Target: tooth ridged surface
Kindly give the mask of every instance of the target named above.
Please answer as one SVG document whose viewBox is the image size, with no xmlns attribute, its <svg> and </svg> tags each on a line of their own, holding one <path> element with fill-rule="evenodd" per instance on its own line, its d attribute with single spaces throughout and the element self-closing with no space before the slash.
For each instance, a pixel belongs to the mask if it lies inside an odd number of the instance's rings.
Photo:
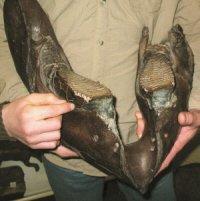
<svg viewBox="0 0 200 201">
<path fill-rule="evenodd" d="M 75 93 L 75 95 L 79 96 L 85 99 L 87 102 L 91 100 L 92 99 L 96 99 L 101 97 L 105 97 L 112 96 L 111 91 L 103 85 L 98 82 L 93 81 L 77 74 L 71 71 L 62 69 L 59 73 L 68 84 L 70 87 Z"/>
<path fill-rule="evenodd" d="M 174 86 L 174 75 L 170 65 L 172 65 L 168 59 L 169 58 L 166 58 L 164 54 L 161 53 L 157 54 L 151 52 L 146 56 L 146 60 L 143 68 L 140 73 L 140 77 L 139 79 L 140 85 L 144 90 L 149 92 L 157 90 L 162 89 L 170 88 Z"/>
</svg>

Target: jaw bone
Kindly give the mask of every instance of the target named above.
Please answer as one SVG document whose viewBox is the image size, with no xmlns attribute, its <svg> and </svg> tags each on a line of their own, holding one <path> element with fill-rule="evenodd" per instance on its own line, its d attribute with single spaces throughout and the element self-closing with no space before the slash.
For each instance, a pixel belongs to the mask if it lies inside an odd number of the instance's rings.
<svg viewBox="0 0 200 201">
<path fill-rule="evenodd" d="M 62 144 L 78 152 L 83 159 L 109 174 L 115 175 L 119 179 L 137 188 L 139 191 L 144 193 L 153 179 L 166 155 L 175 141 L 178 128 L 177 116 L 180 111 L 187 109 L 187 103 L 191 88 L 193 68 L 193 60 L 191 51 L 179 26 L 173 27 L 169 34 L 169 39 L 170 45 L 152 45 L 148 44 L 148 29 L 144 27 L 140 43 L 138 69 L 136 80 L 136 94 L 137 100 L 146 122 L 143 138 L 136 142 L 124 146 L 119 134 L 116 123 L 116 113 L 113 102 L 114 97 L 109 89 L 97 82 L 93 81 L 75 73 L 72 69 L 63 51 L 56 38 L 50 22 L 48 18 L 36 0 L 6 0 L 4 6 L 4 17 L 6 34 L 17 72 L 30 92 L 38 92 L 42 93 L 51 92 L 60 97 L 74 103 L 76 107 L 74 111 L 63 115 L 61 133 Z M 183 55 L 189 56 L 183 61 Z M 161 75 L 165 75 L 163 79 Z"/>
</svg>

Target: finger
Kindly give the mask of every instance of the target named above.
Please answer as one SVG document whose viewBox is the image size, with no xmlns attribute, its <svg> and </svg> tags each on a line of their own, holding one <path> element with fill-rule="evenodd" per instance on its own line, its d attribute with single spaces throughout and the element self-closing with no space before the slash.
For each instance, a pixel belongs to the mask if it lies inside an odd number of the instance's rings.
<svg viewBox="0 0 200 201">
<path fill-rule="evenodd" d="M 59 142 L 60 141 L 52 141 L 50 142 L 44 142 L 29 146 L 33 149 L 54 149 L 58 146 Z"/>
<path fill-rule="evenodd" d="M 138 112 L 135 112 L 136 119 L 140 119 L 143 118 L 142 113 L 137 111 Z"/>
<path fill-rule="evenodd" d="M 170 161 L 167 157 L 165 161 L 164 159 L 164 162 L 161 164 L 160 168 L 156 174 L 156 176 L 162 171 L 169 166 L 169 165 L 171 161 L 171 159 Z"/>
<path fill-rule="evenodd" d="M 61 116 L 57 116 L 57 117 L 45 119 L 46 120 L 42 120 L 36 121 L 37 122 L 32 125 L 31 124 L 32 128 L 30 127 L 29 126 L 29 130 L 31 130 L 31 133 L 28 133 L 34 135 L 34 134 L 38 134 L 50 132 L 60 130 L 61 128 L 62 120 L 61 122 L 62 117 Z"/>
<path fill-rule="evenodd" d="M 172 161 L 178 152 L 181 150 L 183 146 L 182 145 L 181 147 L 179 142 L 175 142 L 175 143 L 174 145 L 165 159 L 162 163 L 160 168 L 159 169 L 158 173 L 156 174 L 158 174 L 163 170 L 169 166 L 169 165 Z"/>
<path fill-rule="evenodd" d="M 31 104 L 36 105 L 40 105 L 55 104 L 60 104 L 66 102 L 66 100 L 64 100 L 60 99 L 53 94 L 51 93 L 33 93 L 29 95 L 26 100 Z"/>
<path fill-rule="evenodd" d="M 26 144 L 33 145 L 39 144 L 40 143 L 45 142 L 60 141 L 60 136 L 61 138 L 60 132 L 58 129 L 57 131 L 53 131 L 40 134 L 36 135 L 28 136 L 26 139 Z"/>
<path fill-rule="evenodd" d="M 64 157 L 62 158 L 67 157 L 75 157 L 79 155 L 75 152 L 61 145 L 55 150 L 51 152 L 55 153 L 61 157 Z"/>
<path fill-rule="evenodd" d="M 136 112 L 135 115 L 137 120 L 137 124 L 136 133 L 139 138 L 141 138 L 144 130 L 145 125 L 143 117 L 141 113 L 140 112 Z"/>
<path fill-rule="evenodd" d="M 195 129 L 191 132 L 190 130 L 190 133 L 185 132 L 181 132 L 178 136 L 172 148 L 162 164 L 158 172 L 158 173 L 160 172 L 167 167 L 168 167 L 171 162 L 177 154 L 178 153 L 182 150 L 185 145 L 192 139 L 195 134 Z"/>
<path fill-rule="evenodd" d="M 200 126 L 200 115 L 199 111 L 192 111 L 188 112 L 181 112 L 178 117 L 178 122 L 179 120 L 180 125 L 185 126 L 191 126 L 196 127 Z"/>
<path fill-rule="evenodd" d="M 137 124 L 136 133 L 139 138 L 141 138 L 143 134 L 144 128 L 144 123 L 143 119 L 138 119 Z"/>
<path fill-rule="evenodd" d="M 36 106 L 32 106 L 30 109 L 30 113 L 26 112 L 35 120 L 40 120 L 53 117 L 58 116 L 65 113 L 72 111 L 74 108 L 74 104 L 70 103 L 61 103 L 63 104 L 51 105 Z"/>
<path fill-rule="evenodd" d="M 168 167 L 171 162 L 176 155 L 178 151 L 179 153 L 180 148 L 179 146 L 177 150 L 176 147 L 177 147 L 175 144 L 175 147 L 174 145 L 165 159 L 162 163 L 156 175 L 157 175 L 163 170 Z"/>
</svg>

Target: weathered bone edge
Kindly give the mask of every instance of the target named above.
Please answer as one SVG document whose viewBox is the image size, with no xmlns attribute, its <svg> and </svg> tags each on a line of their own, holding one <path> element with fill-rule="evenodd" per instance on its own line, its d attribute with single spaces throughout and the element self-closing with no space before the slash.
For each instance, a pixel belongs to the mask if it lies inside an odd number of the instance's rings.
<svg viewBox="0 0 200 201">
<path fill-rule="evenodd" d="M 48 18 L 36 0 L 29 1 L 25 0 L 6 0 L 4 4 L 4 13 L 5 29 L 9 45 L 17 71 L 26 86 L 30 92 L 52 92 L 58 96 L 72 102 L 76 105 L 76 109 L 69 113 L 63 115 L 62 130 L 62 143 L 66 146 L 71 148 L 79 153 L 82 158 L 109 174 L 113 174 L 119 179 L 133 186 L 143 193 L 147 191 L 148 186 L 151 182 L 165 157 L 173 144 L 179 129 L 177 119 L 178 113 L 183 110 L 187 110 L 187 105 L 192 84 L 193 66 L 193 56 L 180 27 L 178 26 L 173 27 L 169 33 L 169 39 L 170 45 L 159 45 L 155 46 L 148 44 L 148 29 L 144 27 L 140 43 L 138 69 L 136 80 L 136 96 L 141 110 L 146 121 L 145 129 L 143 137 L 137 142 L 127 145 L 123 145 L 118 132 L 115 119 L 116 113 L 113 104 L 113 97 L 109 89 L 99 83 L 88 79 L 74 73 L 63 51 L 56 38 L 50 22 Z M 166 75 L 164 80 L 159 75 L 162 73 Z M 158 64 L 159 65 L 157 70 L 153 66 Z M 159 69 L 160 64 L 163 67 Z M 151 75 L 147 72 L 153 72 Z"/>
</svg>

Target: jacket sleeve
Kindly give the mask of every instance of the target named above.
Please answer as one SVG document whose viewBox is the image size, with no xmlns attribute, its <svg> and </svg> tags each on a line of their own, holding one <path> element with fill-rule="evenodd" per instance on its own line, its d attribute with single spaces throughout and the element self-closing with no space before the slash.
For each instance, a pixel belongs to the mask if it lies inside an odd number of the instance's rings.
<svg viewBox="0 0 200 201">
<path fill-rule="evenodd" d="M 8 140 L 15 141 L 15 139 L 10 137 L 8 136 L 10 135 L 8 135 L 3 123 L 2 116 L 2 109 L 4 105 L 8 104 L 8 102 L 2 102 L 4 103 L 0 103 L 0 141 L 3 140 Z"/>
<path fill-rule="evenodd" d="M 28 94 L 28 92 L 23 84 L 16 71 L 12 59 L 9 49 L 8 44 L 6 40 L 6 36 L 4 31 L 3 14 L 3 2 L 4 1 L 0 0 L 0 140 L 8 140 L 12 139 L 7 134 L 3 124 L 1 111 L 2 113 L 2 108 L 6 101 L 10 102 L 18 98 L 27 94 Z"/>
<path fill-rule="evenodd" d="M 181 0 L 179 2 L 177 10 L 175 16 L 174 24 L 180 24 L 183 28 L 185 34 L 191 48 L 194 54 L 194 58 L 195 66 L 193 80 L 193 87 L 190 98 L 189 105 L 190 108 L 195 108 L 200 109 L 200 0 Z"/>
<path fill-rule="evenodd" d="M 16 99 L 29 93 L 23 84 L 16 71 L 14 65 L 9 49 L 4 29 L 3 10 L 3 0 L 0 0 L 0 103 L 4 102 L 5 101 L 12 101 Z"/>
</svg>

